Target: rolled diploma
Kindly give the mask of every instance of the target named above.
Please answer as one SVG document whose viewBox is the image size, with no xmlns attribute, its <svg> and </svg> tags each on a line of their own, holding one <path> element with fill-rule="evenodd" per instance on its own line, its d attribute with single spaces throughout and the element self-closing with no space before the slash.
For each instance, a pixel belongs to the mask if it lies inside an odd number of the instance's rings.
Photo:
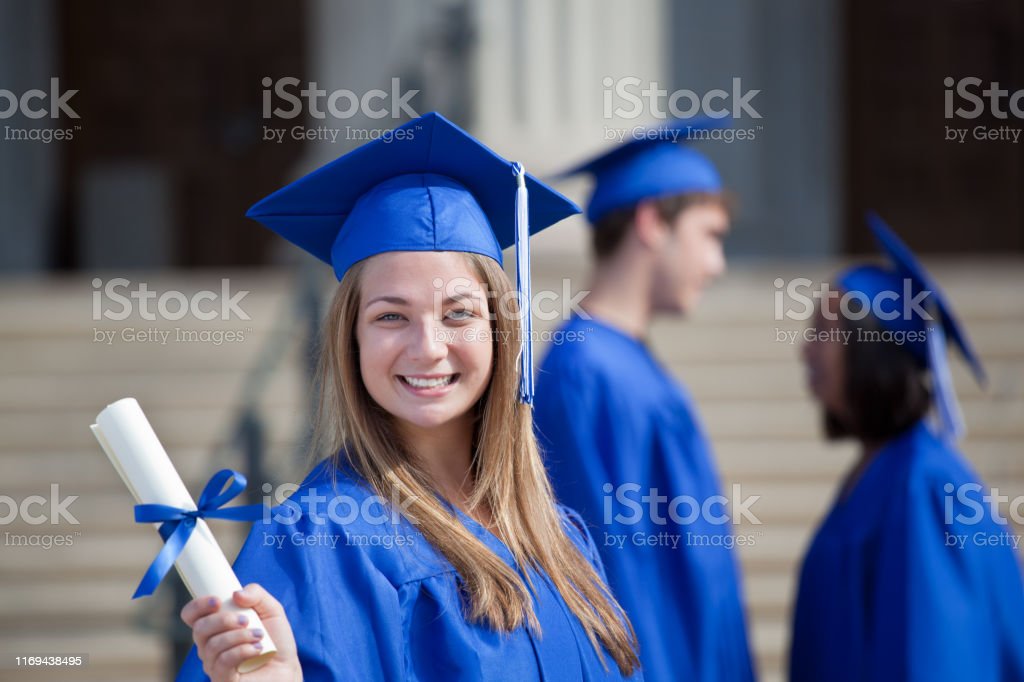
<svg viewBox="0 0 1024 682">
<path fill-rule="evenodd" d="M 136 400 L 132 398 L 124 398 L 108 406 L 100 412 L 91 428 L 104 451 L 138 503 L 143 504 L 161 504 L 195 511 L 197 507 Z M 277 649 L 254 610 L 240 608 L 233 600 L 233 593 L 242 587 L 232 568 L 205 521 L 199 518 L 193 532 L 175 563 L 178 571 L 193 597 L 214 595 L 222 601 L 222 609 L 247 615 L 248 627 L 263 629 L 262 653 L 243 662 L 237 669 L 243 673 L 257 669 L 273 657 Z"/>
</svg>

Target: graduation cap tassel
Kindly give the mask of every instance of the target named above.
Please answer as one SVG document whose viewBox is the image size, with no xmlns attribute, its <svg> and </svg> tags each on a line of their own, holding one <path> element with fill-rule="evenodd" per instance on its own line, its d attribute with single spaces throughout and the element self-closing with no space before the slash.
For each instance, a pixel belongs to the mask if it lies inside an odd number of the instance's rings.
<svg viewBox="0 0 1024 682">
<path fill-rule="evenodd" d="M 949 445 L 955 445 L 964 435 L 966 430 L 962 413 L 956 395 L 947 360 L 945 334 L 940 323 L 932 322 L 928 324 L 926 333 L 929 361 L 933 379 L 933 387 L 942 436 Z"/>
<path fill-rule="evenodd" d="M 516 250 L 517 284 L 520 305 L 522 346 L 520 352 L 520 375 L 519 398 L 521 403 L 532 405 L 534 396 L 533 356 L 532 343 L 531 279 L 530 264 L 528 191 L 526 185 L 525 171 L 521 163 L 513 162 L 512 168 L 515 175 L 517 187 L 515 204 L 516 210 L 515 226 L 516 230 L 515 243 Z"/>
</svg>

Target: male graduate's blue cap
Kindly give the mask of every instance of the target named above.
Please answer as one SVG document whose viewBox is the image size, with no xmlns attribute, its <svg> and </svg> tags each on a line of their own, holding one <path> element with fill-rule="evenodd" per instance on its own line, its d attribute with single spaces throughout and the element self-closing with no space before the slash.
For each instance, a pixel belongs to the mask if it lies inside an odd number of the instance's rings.
<svg viewBox="0 0 1024 682">
<path fill-rule="evenodd" d="M 587 219 L 593 225 L 612 211 L 633 206 L 643 200 L 689 193 L 721 193 L 723 186 L 718 171 L 708 158 L 687 144 L 702 137 L 701 132 L 731 125 L 731 119 L 703 117 L 691 119 L 679 119 L 651 129 L 634 129 L 633 139 L 558 175 L 562 178 L 584 173 L 593 175 L 595 182 L 586 210 Z"/>
<path fill-rule="evenodd" d="M 529 236 L 581 210 L 574 203 L 525 172 L 520 164 L 505 160 L 438 113 L 432 112 L 413 120 L 306 175 L 254 204 L 246 214 L 331 266 L 339 281 L 354 264 L 376 254 L 397 251 L 455 251 L 482 254 L 502 264 L 502 250 L 514 244 L 517 249 L 518 287 L 521 302 L 529 302 Z M 530 314 L 523 314 L 523 383 L 520 398 L 532 402 L 532 360 Z"/>
<path fill-rule="evenodd" d="M 967 362 L 976 380 L 983 386 L 987 381 L 980 359 L 944 293 L 907 246 L 876 213 L 868 212 L 867 222 L 879 246 L 890 261 L 889 266 L 858 265 L 839 275 L 838 284 L 842 289 L 876 303 L 875 316 L 886 330 L 900 334 L 908 340 L 904 345 L 922 366 L 931 370 L 935 396 L 944 435 L 955 441 L 965 431 L 958 409 L 946 358 L 946 339 L 951 340 Z M 910 304 L 911 300 L 918 300 L 919 307 Z"/>
</svg>

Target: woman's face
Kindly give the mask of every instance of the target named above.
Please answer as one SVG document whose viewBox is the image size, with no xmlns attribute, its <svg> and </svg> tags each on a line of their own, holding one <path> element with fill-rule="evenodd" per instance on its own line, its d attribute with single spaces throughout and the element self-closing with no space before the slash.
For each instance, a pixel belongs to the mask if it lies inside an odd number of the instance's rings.
<svg viewBox="0 0 1024 682">
<path fill-rule="evenodd" d="M 409 424 L 422 429 L 437 428 L 467 415 L 484 393 L 491 377 L 493 350 L 487 290 L 465 255 L 455 252 L 390 252 L 376 255 L 367 260 L 361 276 L 361 292 L 356 334 L 360 352 L 359 360 L 362 379 L 371 397 L 390 414 Z"/>
<path fill-rule="evenodd" d="M 837 316 L 839 308 L 837 301 L 834 297 L 825 297 L 822 301 L 816 313 L 802 349 L 802 355 L 807 371 L 807 378 L 810 391 L 826 411 L 838 417 L 845 415 L 847 409 L 845 397 L 845 355 L 840 323 Z"/>
</svg>

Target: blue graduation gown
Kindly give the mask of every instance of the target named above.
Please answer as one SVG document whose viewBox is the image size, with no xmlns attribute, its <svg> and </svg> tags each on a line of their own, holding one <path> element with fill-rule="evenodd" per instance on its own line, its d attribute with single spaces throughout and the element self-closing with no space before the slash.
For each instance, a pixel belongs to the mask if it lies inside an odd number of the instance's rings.
<svg viewBox="0 0 1024 682">
<path fill-rule="evenodd" d="M 790 674 L 793 682 L 897 680 L 915 682 L 1007 682 L 1024 680 L 1024 592 L 1017 555 L 1011 545 L 1014 535 L 1013 527 L 997 524 L 980 498 L 988 491 L 967 492 L 967 498 L 979 504 L 957 500 L 959 490 L 978 490 L 980 480 L 958 454 L 938 440 L 923 422 L 883 446 L 844 499 L 838 499 L 817 532 L 803 563 L 794 621 Z"/>
<path fill-rule="evenodd" d="M 674 521 L 663 502 L 653 514 L 640 498 L 650 493 L 671 499 L 688 495 L 699 503 L 720 494 L 720 484 L 708 443 L 688 394 L 656 361 L 644 344 L 597 320 L 574 317 L 562 328 L 564 343 L 552 346 L 538 374 L 534 416 L 538 435 L 560 501 L 576 509 L 593 528 L 611 586 L 637 632 L 643 670 L 649 681 L 746 682 L 754 678 L 745 625 L 738 568 L 733 553 L 730 523 L 712 523 L 709 517 L 687 518 L 691 506 L 679 506 Z M 711 517 L 724 513 L 722 506 L 712 505 Z M 606 519 L 605 503 L 611 506 L 610 518 Z M 627 502 L 615 501 L 620 492 Z"/>
<path fill-rule="evenodd" d="M 403 516 L 391 517 L 363 480 L 348 471 L 321 462 L 289 500 L 274 509 L 274 517 L 254 524 L 234 567 L 242 583 L 259 582 L 283 604 L 296 638 L 305 681 L 453 681 L 504 680 L 558 682 L 625 679 L 606 652 L 607 673 L 581 626 L 546 576 L 530 570 L 536 592 L 534 607 L 542 629 L 540 637 L 523 628 L 506 634 L 466 620 L 455 570 Z M 566 530 L 603 576 L 597 552 L 584 524 L 574 512 L 560 507 Z M 495 535 L 456 509 L 461 522 L 513 567 L 513 556 Z M 206 680 L 194 646 L 177 680 Z M 353 514 L 354 505 L 365 505 L 369 513 Z"/>
</svg>

